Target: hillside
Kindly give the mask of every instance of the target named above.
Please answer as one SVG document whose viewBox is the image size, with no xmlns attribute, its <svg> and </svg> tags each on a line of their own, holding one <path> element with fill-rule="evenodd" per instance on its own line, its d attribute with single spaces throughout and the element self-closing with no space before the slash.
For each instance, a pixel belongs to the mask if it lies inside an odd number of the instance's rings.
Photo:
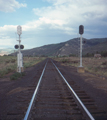
<svg viewBox="0 0 107 120">
<path fill-rule="evenodd" d="M 68 41 L 56 44 L 45 45 L 40 47 L 35 48 L 27 50 L 24 50 L 22 51 L 23 55 L 41 56 L 43 55 L 48 56 L 61 56 L 73 54 L 78 55 L 79 51 L 79 45 L 80 47 L 79 43 L 80 44 L 79 38 L 73 38 L 75 39 L 68 40 Z M 96 51 L 101 52 L 101 51 L 105 51 L 106 50 L 107 52 L 107 38 L 101 38 L 87 39 L 83 38 L 83 41 L 87 41 L 85 42 L 87 43 L 83 44 L 83 54 L 92 53 L 96 53 Z"/>
</svg>

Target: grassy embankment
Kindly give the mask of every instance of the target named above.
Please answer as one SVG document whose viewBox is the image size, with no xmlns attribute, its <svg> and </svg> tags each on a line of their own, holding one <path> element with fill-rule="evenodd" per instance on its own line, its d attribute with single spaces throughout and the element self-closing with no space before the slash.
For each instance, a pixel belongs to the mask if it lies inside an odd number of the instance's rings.
<svg viewBox="0 0 107 120">
<path fill-rule="evenodd" d="M 2 77 L 11 72 L 16 72 L 17 68 L 17 57 L 9 56 L 0 56 L 0 77 Z M 46 58 L 40 57 L 41 58 L 37 57 L 28 57 L 30 58 L 27 57 L 22 58 L 25 60 L 23 60 L 24 62 L 24 69 L 25 69 L 34 65 L 40 62 Z"/>
<path fill-rule="evenodd" d="M 86 71 L 88 71 L 88 72 L 103 76 L 106 76 L 107 78 L 107 58 L 102 58 L 100 59 L 92 57 L 93 58 L 86 57 L 88 58 L 84 57 L 83 58 L 83 65 Z M 63 58 L 56 58 L 54 59 L 61 62 L 61 63 L 66 65 L 78 67 L 79 65 L 79 58 L 77 57 L 63 57 L 65 58 L 61 57 Z"/>
</svg>

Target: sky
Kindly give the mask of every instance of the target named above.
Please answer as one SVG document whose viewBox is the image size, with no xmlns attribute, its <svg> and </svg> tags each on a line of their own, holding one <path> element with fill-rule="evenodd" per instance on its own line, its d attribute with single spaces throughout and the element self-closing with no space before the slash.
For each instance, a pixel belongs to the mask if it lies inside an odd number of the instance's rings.
<svg viewBox="0 0 107 120">
<path fill-rule="evenodd" d="M 107 38 L 107 0 L 0 0 L 0 49 L 7 48 L 14 48 L 14 45 L 18 44 L 19 37 L 17 33 L 17 27 L 19 24 L 22 28 L 21 41 L 22 42 L 20 43 L 24 45 L 25 49 L 29 49 L 49 44 L 54 44 L 67 41 L 68 40 L 79 37 L 79 26 L 82 25 L 84 26 L 84 32 L 83 37 L 88 39 L 93 38 Z"/>
</svg>

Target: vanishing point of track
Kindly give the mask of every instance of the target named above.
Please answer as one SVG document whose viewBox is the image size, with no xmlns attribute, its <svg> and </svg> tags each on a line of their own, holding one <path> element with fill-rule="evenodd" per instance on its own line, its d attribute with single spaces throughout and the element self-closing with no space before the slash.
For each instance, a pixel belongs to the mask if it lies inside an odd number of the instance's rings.
<svg viewBox="0 0 107 120">
<path fill-rule="evenodd" d="M 36 88 L 33 95 L 30 103 L 28 109 L 24 118 L 24 120 L 95 120 L 95 118 L 99 118 L 99 116 L 103 116 L 104 113 L 97 110 L 97 109 L 94 104 L 94 103 L 87 94 L 86 95 L 84 91 L 81 91 L 79 87 L 75 85 L 73 81 L 71 79 L 70 84 L 69 84 L 57 67 L 52 60 L 50 60 L 46 62 L 46 63 L 43 70 Z M 75 87 L 75 91 L 73 90 L 71 86 Z"/>
</svg>

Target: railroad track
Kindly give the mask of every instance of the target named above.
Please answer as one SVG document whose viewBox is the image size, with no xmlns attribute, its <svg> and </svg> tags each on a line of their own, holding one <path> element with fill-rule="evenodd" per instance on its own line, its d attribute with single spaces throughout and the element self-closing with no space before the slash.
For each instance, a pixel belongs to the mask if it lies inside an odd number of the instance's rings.
<svg viewBox="0 0 107 120">
<path fill-rule="evenodd" d="M 43 70 L 38 83 L 31 100 L 29 106 L 25 115 L 24 120 L 105 120 L 107 119 L 106 114 L 105 112 L 99 111 L 95 105 L 93 100 L 83 91 L 77 86 L 76 85 L 72 80 L 68 82 L 64 77 L 57 67 L 53 62 L 54 61 L 49 60 L 45 65 L 44 69 Z"/>
</svg>

